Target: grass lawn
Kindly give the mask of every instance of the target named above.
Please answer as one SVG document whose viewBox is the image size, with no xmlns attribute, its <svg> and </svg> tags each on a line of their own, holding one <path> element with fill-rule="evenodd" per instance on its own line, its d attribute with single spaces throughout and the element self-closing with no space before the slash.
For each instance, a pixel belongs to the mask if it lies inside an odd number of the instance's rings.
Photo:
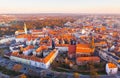
<svg viewBox="0 0 120 78">
<path fill-rule="evenodd" d="M 0 65 L 0 71 L 4 74 L 11 76 L 16 76 L 22 74 L 22 73 L 11 70 L 9 70 L 4 67 L 1 67 Z"/>
</svg>

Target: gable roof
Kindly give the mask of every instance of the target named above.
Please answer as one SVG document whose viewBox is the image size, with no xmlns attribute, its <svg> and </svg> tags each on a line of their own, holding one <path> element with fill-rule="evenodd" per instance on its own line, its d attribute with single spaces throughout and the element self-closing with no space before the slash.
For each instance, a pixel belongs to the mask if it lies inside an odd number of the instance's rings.
<svg viewBox="0 0 120 78">
<path fill-rule="evenodd" d="M 91 46 L 88 44 L 77 44 L 76 47 L 76 53 L 81 53 L 82 52 L 89 53 L 93 52 L 93 49 L 89 47 Z"/>
<path fill-rule="evenodd" d="M 89 61 L 100 61 L 100 58 L 96 56 L 93 56 L 89 57 L 78 57 L 76 60 L 77 62 L 82 61 L 80 62 Z"/>
</svg>

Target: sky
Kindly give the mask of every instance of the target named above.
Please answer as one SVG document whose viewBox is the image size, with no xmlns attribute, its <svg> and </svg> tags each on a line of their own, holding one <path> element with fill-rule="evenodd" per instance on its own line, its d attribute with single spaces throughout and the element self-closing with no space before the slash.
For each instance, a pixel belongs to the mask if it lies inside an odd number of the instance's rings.
<svg viewBox="0 0 120 78">
<path fill-rule="evenodd" d="M 113 13 L 120 14 L 120 0 L 0 0 L 0 14 L 3 13 Z"/>
</svg>

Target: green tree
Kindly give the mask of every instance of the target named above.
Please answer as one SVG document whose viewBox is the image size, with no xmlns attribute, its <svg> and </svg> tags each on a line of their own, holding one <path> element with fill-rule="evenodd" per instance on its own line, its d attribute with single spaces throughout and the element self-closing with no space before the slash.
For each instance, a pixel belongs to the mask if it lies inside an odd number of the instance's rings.
<svg viewBox="0 0 120 78">
<path fill-rule="evenodd" d="M 91 61 L 90 68 L 90 77 L 93 78 L 99 78 L 98 74 L 95 69 L 94 65 Z"/>
</svg>

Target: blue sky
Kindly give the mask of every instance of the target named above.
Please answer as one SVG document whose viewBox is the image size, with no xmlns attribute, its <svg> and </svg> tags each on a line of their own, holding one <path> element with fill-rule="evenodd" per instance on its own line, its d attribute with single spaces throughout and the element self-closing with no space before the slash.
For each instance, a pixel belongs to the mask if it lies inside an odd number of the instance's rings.
<svg viewBox="0 0 120 78">
<path fill-rule="evenodd" d="M 118 13 L 119 15 L 120 11 L 120 0 L 0 0 L 0 13 Z"/>
</svg>

